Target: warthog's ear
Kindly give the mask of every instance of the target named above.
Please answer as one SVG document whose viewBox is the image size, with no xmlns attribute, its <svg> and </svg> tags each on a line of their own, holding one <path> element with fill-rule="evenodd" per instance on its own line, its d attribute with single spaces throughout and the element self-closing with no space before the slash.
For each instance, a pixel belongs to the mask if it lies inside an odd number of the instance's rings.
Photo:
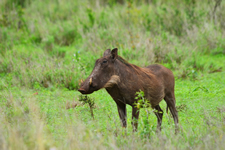
<svg viewBox="0 0 225 150">
<path fill-rule="evenodd" d="M 117 59 L 118 55 L 118 50 L 119 49 L 115 48 L 111 51 L 111 55 L 112 59 L 115 59 L 113 60 Z"/>
<path fill-rule="evenodd" d="M 103 55 L 103 57 L 104 57 L 111 54 L 111 51 L 112 50 L 109 49 L 105 50 L 105 51 Z"/>
</svg>

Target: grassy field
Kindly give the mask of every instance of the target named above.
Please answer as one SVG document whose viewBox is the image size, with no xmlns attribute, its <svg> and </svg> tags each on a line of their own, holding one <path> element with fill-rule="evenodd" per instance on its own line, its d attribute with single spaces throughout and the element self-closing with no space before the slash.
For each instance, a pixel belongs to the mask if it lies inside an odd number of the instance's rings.
<svg viewBox="0 0 225 150">
<path fill-rule="evenodd" d="M 225 26 L 224 22 L 225 12 L 225 1 L 187 0 L 183 1 L 175 0 L 142 0 L 138 1 L 132 0 L 76 0 L 48 0 L 44 1 L 34 0 L 1 0 L 0 5 L 0 113 L 0 149 L 6 150 L 22 149 L 54 150 L 67 149 L 211 149 L 223 149 L 225 145 L 225 38 Z M 114 102 L 104 89 L 93 93 L 89 97 L 94 103 L 93 118 L 88 104 L 84 104 L 80 101 L 80 94 L 76 91 L 82 79 L 86 78 L 92 70 L 96 59 L 102 56 L 105 49 L 118 47 L 118 54 L 130 62 L 143 67 L 153 63 L 159 63 L 169 68 L 174 72 L 176 81 L 175 86 L 176 105 L 178 110 L 181 132 L 175 136 L 174 131 L 174 124 L 171 114 L 165 114 L 166 104 L 163 100 L 160 105 L 164 111 L 164 114 L 161 133 L 156 133 L 157 121 L 152 109 L 148 108 L 141 109 L 138 131 L 133 134 L 131 123 L 131 107 L 128 106 L 128 128 L 122 130 L 115 102 Z"/>
</svg>

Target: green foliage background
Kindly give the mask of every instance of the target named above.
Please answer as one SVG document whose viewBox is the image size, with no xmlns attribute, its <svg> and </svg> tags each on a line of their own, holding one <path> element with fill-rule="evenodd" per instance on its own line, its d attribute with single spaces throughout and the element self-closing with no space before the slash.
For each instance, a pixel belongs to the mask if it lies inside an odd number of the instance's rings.
<svg viewBox="0 0 225 150">
<path fill-rule="evenodd" d="M 48 149 L 52 148 L 61 149 L 135 149 L 139 148 L 144 149 L 219 149 L 224 148 L 225 136 L 224 132 L 225 114 L 225 80 L 224 76 L 225 52 L 225 1 L 219 0 L 121 0 L 0 0 L 0 115 L 0 149 Z M 79 95 L 76 91 L 82 79 L 86 78 L 92 70 L 96 59 L 102 56 L 105 49 L 118 47 L 119 55 L 130 62 L 143 67 L 153 63 L 159 63 L 169 68 L 174 72 L 176 79 L 176 86 L 177 108 L 179 109 L 180 123 L 183 129 L 182 133 L 175 137 L 173 123 L 170 115 L 164 115 L 162 135 L 155 134 L 156 124 L 156 117 L 150 112 L 150 118 L 146 118 L 146 113 L 149 117 L 148 109 L 143 109 L 138 132 L 133 134 L 129 126 L 126 132 L 120 128 L 120 123 L 115 104 L 105 91 L 98 91 L 90 96 L 95 99 L 96 108 L 94 109 L 95 121 L 91 118 L 88 106 L 84 105 L 73 106 L 78 100 Z M 165 111 L 165 103 L 162 101 L 162 106 Z M 128 115 L 131 110 L 128 106 Z"/>
</svg>

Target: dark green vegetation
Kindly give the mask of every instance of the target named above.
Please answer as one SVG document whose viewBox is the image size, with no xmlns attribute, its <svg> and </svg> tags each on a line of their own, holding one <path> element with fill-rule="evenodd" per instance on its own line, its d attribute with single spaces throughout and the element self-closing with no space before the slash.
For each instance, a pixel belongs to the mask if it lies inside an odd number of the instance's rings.
<svg viewBox="0 0 225 150">
<path fill-rule="evenodd" d="M 142 0 L 138 1 L 132 0 L 95 0 L 47 0 L 43 1 L 37 0 L 0 0 L 0 149 L 47 149 L 51 148 L 64 149 L 202 149 L 223 149 L 225 145 L 225 38 L 225 1 L 217 0 L 208 1 L 204 0 Z M 171 115 L 164 113 L 161 135 L 156 133 L 156 117 L 151 109 L 141 108 L 138 132 L 132 134 L 130 108 L 128 106 L 128 127 L 126 131 L 121 128 L 116 106 L 110 96 L 103 90 L 93 93 L 89 99 L 95 102 L 91 104 L 94 115 L 94 121 L 91 115 L 89 105 L 79 102 L 79 94 L 76 90 L 79 86 L 79 82 L 91 73 L 95 59 L 101 57 L 105 49 L 118 47 L 120 56 L 137 65 L 144 66 L 154 63 L 160 63 L 171 69 L 174 73 L 176 78 L 176 88 L 175 92 L 179 114 L 180 124 L 182 129 L 180 134 L 174 136 L 174 125 Z M 165 113 L 166 104 L 162 101 L 162 107 Z"/>
</svg>

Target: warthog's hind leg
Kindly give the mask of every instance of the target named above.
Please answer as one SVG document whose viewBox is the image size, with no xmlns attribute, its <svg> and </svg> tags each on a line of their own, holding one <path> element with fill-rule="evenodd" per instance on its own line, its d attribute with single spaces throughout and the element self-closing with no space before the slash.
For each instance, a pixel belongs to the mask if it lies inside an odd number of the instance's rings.
<svg viewBox="0 0 225 150">
<path fill-rule="evenodd" d="M 172 94 L 170 93 L 171 94 L 167 94 L 164 99 L 166 102 L 173 117 L 175 125 L 175 133 L 178 133 L 179 129 L 178 124 L 178 115 L 175 105 L 175 97 L 173 93 Z"/>
</svg>

